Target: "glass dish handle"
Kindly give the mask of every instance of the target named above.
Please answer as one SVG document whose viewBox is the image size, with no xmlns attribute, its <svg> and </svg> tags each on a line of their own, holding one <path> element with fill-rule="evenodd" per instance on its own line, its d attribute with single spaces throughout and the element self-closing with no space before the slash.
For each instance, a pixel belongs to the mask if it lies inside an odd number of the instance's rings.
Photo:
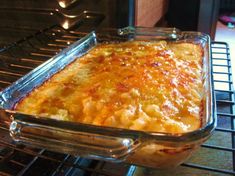
<svg viewBox="0 0 235 176">
<path fill-rule="evenodd" d="M 131 26 L 127 26 L 129 27 L 122 28 L 118 30 L 118 35 L 122 36 L 129 35 L 135 35 L 136 40 L 137 39 L 140 38 L 141 40 L 142 36 L 145 36 L 145 40 L 146 38 L 159 39 L 176 40 L 183 36 L 181 36 L 181 32 L 179 29 L 175 28 L 163 28 L 165 27 L 159 28 L 152 28 L 140 27 L 136 28 Z"/>
<path fill-rule="evenodd" d="M 10 130 L 10 134 L 14 140 L 22 143 L 29 144 L 33 145 L 35 147 L 46 148 L 50 150 L 65 153 L 82 156 L 94 159 L 100 159 L 108 161 L 114 161 L 116 162 L 125 160 L 127 156 L 135 150 L 140 146 L 140 142 L 137 138 L 115 136 L 98 134 L 92 132 L 69 130 L 54 127 L 46 125 L 41 125 L 34 123 L 25 123 L 21 121 L 15 120 L 11 122 L 9 130 Z"/>
</svg>

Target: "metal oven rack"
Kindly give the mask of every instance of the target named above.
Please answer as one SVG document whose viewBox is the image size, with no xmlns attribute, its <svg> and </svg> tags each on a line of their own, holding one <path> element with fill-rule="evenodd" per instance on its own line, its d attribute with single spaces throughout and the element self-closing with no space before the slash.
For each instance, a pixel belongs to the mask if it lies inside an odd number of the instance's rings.
<svg viewBox="0 0 235 176">
<path fill-rule="evenodd" d="M 218 126 L 214 134 L 206 143 L 202 145 L 201 149 L 196 153 L 185 163 L 175 169 L 168 171 L 161 171 L 154 169 L 140 167 L 123 163 L 111 163 L 100 161 L 87 159 L 76 156 L 48 151 L 44 149 L 38 149 L 14 143 L 9 136 L 7 127 L 0 123 L 0 175 L 53 175 L 53 176 L 62 175 L 70 176 L 77 175 L 100 175 L 104 176 L 125 175 L 131 176 L 148 175 L 166 175 L 164 176 L 172 175 L 173 171 L 175 176 L 190 175 L 212 175 L 219 176 L 235 175 L 235 121 L 234 94 L 231 70 L 231 64 L 228 44 L 220 42 L 212 42 L 212 55 L 214 84 L 216 99 L 218 122 Z M 4 88 L 28 72 L 54 55 L 61 50 L 85 35 L 85 32 L 80 32 L 79 28 L 76 30 L 66 30 L 57 26 L 53 26 L 19 41 L 3 49 L 0 53 L 0 89 Z"/>
</svg>

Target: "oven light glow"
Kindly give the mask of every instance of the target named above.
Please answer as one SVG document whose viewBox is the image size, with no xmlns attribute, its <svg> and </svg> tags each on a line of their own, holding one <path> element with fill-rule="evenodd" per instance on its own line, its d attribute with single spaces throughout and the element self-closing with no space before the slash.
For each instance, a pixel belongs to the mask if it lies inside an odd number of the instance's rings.
<svg viewBox="0 0 235 176">
<path fill-rule="evenodd" d="M 59 5 L 63 8 L 67 7 L 66 6 L 64 1 L 59 1 Z"/>
<path fill-rule="evenodd" d="M 124 139 L 122 142 L 124 146 L 128 147 L 130 144 L 131 143 L 129 139 Z"/>
<path fill-rule="evenodd" d="M 65 23 L 62 24 L 62 26 L 64 29 L 68 29 L 69 27 L 69 22 L 67 20 L 63 22 Z"/>
</svg>

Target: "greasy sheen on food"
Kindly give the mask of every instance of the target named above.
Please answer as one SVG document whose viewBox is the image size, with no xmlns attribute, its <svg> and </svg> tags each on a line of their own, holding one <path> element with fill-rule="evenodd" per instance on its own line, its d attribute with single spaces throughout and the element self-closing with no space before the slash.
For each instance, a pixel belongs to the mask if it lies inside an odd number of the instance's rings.
<svg viewBox="0 0 235 176">
<path fill-rule="evenodd" d="M 182 133 L 195 130 L 201 127 L 201 118 L 203 95 L 202 70 L 202 58 L 203 54 L 201 46 L 196 44 L 184 42 L 167 43 L 166 41 L 131 41 L 127 42 L 99 44 L 83 56 L 77 59 L 61 71 L 54 75 L 48 80 L 40 86 L 36 88 L 18 103 L 15 107 L 17 111 L 29 114 L 61 120 L 85 123 L 88 124 L 157 132 Z"/>
</svg>

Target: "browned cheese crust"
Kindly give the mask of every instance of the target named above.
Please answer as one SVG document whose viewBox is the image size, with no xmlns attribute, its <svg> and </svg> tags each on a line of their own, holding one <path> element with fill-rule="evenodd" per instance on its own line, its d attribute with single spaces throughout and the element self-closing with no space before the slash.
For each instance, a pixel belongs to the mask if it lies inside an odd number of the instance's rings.
<svg viewBox="0 0 235 176">
<path fill-rule="evenodd" d="M 200 112 L 202 108 L 203 94 L 202 71 L 202 58 L 203 54 L 201 46 L 191 43 L 168 43 L 164 41 L 155 42 L 141 41 L 131 41 L 129 42 L 106 44 L 100 44 L 86 54 L 82 57 L 76 60 L 61 71 L 53 76 L 41 86 L 36 88 L 16 105 L 15 110 L 25 113 L 57 119 L 61 120 L 79 122 L 89 124 L 148 131 L 176 133 L 182 133 L 198 129 L 201 125 L 201 117 Z"/>
</svg>

